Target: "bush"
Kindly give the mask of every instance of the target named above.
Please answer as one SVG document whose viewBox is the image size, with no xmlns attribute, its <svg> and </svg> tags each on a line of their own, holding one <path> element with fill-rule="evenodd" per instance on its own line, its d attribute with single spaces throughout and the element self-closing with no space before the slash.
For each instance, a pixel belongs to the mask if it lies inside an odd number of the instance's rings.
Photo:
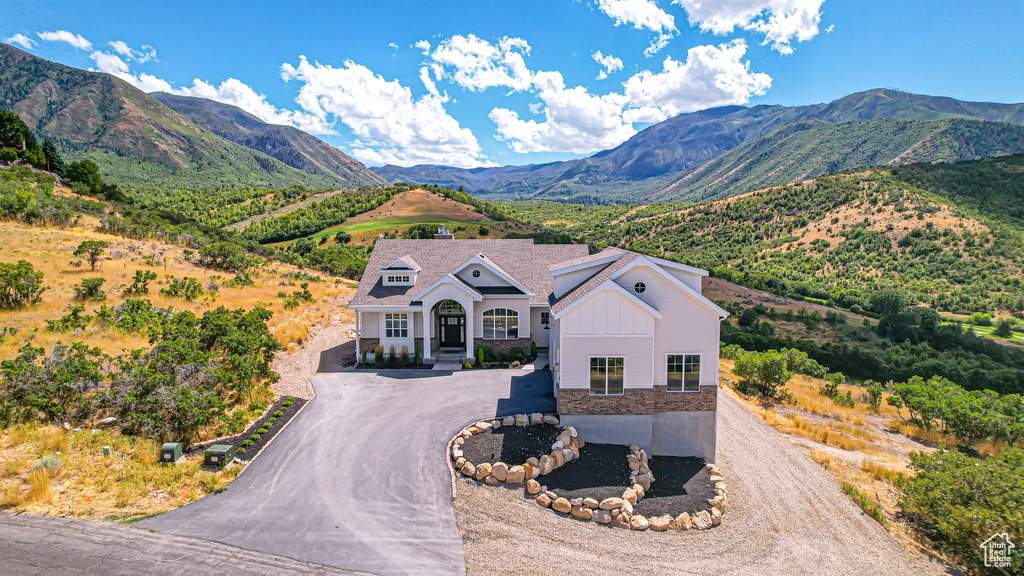
<svg viewBox="0 0 1024 576">
<path fill-rule="evenodd" d="M 79 304 L 69 306 L 69 312 L 63 317 L 53 320 L 45 320 L 48 332 L 67 332 L 75 330 L 84 330 L 87 326 L 94 316 L 84 314 L 85 309 L 83 305 Z"/>
<path fill-rule="evenodd" d="M 385 364 L 384 350 L 382 345 L 378 344 L 374 350 L 375 358 L 374 362 L 377 367 L 381 367 Z"/>
<path fill-rule="evenodd" d="M 90 348 L 81 343 L 75 343 L 70 346 L 57 342 L 49 356 L 45 356 L 43 348 L 23 347 L 15 358 L 0 363 L 0 423 L 44 420 L 45 422 L 82 424 L 93 415 L 95 394 L 104 384 L 101 368 L 107 358 L 96 348 Z"/>
<path fill-rule="evenodd" d="M 101 288 L 105 281 L 102 277 L 84 279 L 77 285 L 73 287 L 76 294 L 76 298 L 80 300 L 85 300 L 102 301 L 106 300 L 106 293 Z"/>
<path fill-rule="evenodd" d="M 785 353 L 772 350 L 762 353 L 745 353 L 736 358 L 733 372 L 742 379 L 735 387 L 741 392 L 760 396 L 771 399 L 777 399 L 783 386 L 788 382 L 792 374 L 787 368 L 787 357 Z"/>
<path fill-rule="evenodd" d="M 190 277 L 186 277 L 179 279 L 171 275 L 165 276 L 169 281 L 168 286 L 160 290 L 161 294 L 171 297 L 179 297 L 189 301 L 195 300 L 203 291 L 202 285 L 197 279 Z"/>
<path fill-rule="evenodd" d="M 478 348 L 475 353 L 477 365 L 482 366 L 485 360 L 485 353 L 483 348 Z"/>
<path fill-rule="evenodd" d="M 868 396 L 869 404 L 875 413 L 879 413 L 882 402 L 883 396 L 886 388 L 880 383 L 869 380 L 864 383 Z"/>
<path fill-rule="evenodd" d="M 509 362 L 522 362 L 526 357 L 524 353 L 521 348 L 517 347 L 513 347 L 510 351 L 508 356 Z"/>
<path fill-rule="evenodd" d="M 537 345 L 536 341 L 531 341 L 531 357 L 536 357 L 537 355 Z"/>
<path fill-rule="evenodd" d="M 38 470 L 44 470 L 51 476 L 55 475 L 63 466 L 61 458 L 57 455 L 51 455 L 47 454 L 38 459 L 33 463 L 32 470 L 34 472 Z"/>
<path fill-rule="evenodd" d="M 114 307 L 102 306 L 97 313 L 97 318 L 104 324 L 111 326 L 124 333 L 138 333 L 151 326 L 159 325 L 162 320 L 173 316 L 173 310 L 155 308 L 149 300 L 128 298 L 121 305 Z"/>
<path fill-rule="evenodd" d="M 241 448 L 246 448 L 253 445 L 254 444 L 253 440 L 249 439 L 245 439 L 241 444 Z"/>
<path fill-rule="evenodd" d="M 147 270 L 137 270 L 134 275 L 132 282 L 123 292 L 127 295 L 141 295 L 149 293 L 148 283 L 157 278 L 157 273 Z"/>
<path fill-rule="evenodd" d="M 282 410 L 278 410 L 273 413 L 274 418 L 275 417 L 279 417 L 283 415 L 283 411 Z"/>
<path fill-rule="evenodd" d="M 365 365 L 367 362 L 367 353 L 366 349 L 362 349 L 361 352 L 361 361 L 360 363 Z"/>
<path fill-rule="evenodd" d="M 41 295 L 47 288 L 42 286 L 43 274 L 35 270 L 31 263 L 24 260 L 20 260 L 15 264 L 0 263 L 0 308 L 7 309 L 19 308 L 28 305 L 38 303 L 41 299 Z"/>
<path fill-rule="evenodd" d="M 91 270 L 95 271 L 102 254 L 106 249 L 108 245 L 107 241 L 87 240 L 80 243 L 73 252 L 73 256 L 84 257 L 89 263 Z"/>
</svg>

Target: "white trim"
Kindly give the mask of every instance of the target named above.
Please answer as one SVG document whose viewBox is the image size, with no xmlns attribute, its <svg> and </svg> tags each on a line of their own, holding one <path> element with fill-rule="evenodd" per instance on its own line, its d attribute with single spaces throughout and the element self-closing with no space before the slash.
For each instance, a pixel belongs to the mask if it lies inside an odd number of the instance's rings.
<svg viewBox="0 0 1024 576">
<path fill-rule="evenodd" d="M 349 307 L 349 309 L 359 312 L 363 311 L 370 312 L 388 312 L 397 311 L 401 312 L 412 311 L 417 311 L 422 309 L 422 306 L 411 306 L 389 305 L 364 305 L 362 306 Z"/>
<path fill-rule="evenodd" d="M 620 285 L 609 279 L 588 292 L 584 295 L 553 315 L 554 318 L 560 318 L 598 293 L 609 290 L 614 290 L 622 295 L 657 319 L 661 319 L 663 317 L 662 313 L 620 286 Z"/>
<path fill-rule="evenodd" d="M 679 270 L 696 274 L 705 277 L 709 276 L 709 272 L 706 270 L 660 258 L 651 256 L 645 256 L 660 265 Z"/>
<path fill-rule="evenodd" d="M 722 318 L 727 318 L 730 314 L 725 310 L 691 287 L 672 275 L 667 273 L 655 262 L 646 256 L 641 255 L 625 266 L 612 274 L 608 280 L 614 280 L 621 276 L 634 267 L 640 265 L 645 266 L 653 270 L 681 290 L 691 295 L 706 307 L 715 312 Z"/>
<path fill-rule="evenodd" d="M 407 263 L 403 261 L 400 256 L 400 258 L 393 260 L 392 262 L 381 268 L 381 272 L 386 273 L 390 271 L 391 272 L 398 270 L 407 270 L 414 271 L 418 273 L 423 269 L 417 264 L 415 268 L 410 267 Z M 398 264 L 398 267 L 394 268 L 391 267 Z"/>
<path fill-rule="evenodd" d="M 518 311 L 512 308 L 505 306 L 493 306 L 495 307 L 485 309 L 480 313 L 481 323 L 481 340 L 492 341 L 518 340 L 522 338 L 519 334 L 520 332 L 520 315 Z M 505 310 L 506 313 L 499 318 L 505 319 L 505 330 L 506 336 L 502 338 L 494 337 L 489 338 L 484 335 L 486 329 L 484 324 L 487 312 L 499 309 Z M 514 317 L 516 320 L 517 330 L 517 334 L 515 338 L 508 337 L 508 319 Z M 494 314 L 491 318 L 495 319 L 500 317 Z M 509 315 L 510 311 L 514 316 Z M 491 332 L 496 332 L 493 328 Z"/>
<path fill-rule="evenodd" d="M 481 301 L 484 297 L 478 292 L 462 280 L 455 277 L 453 273 L 449 273 L 436 281 L 411 299 L 414 301 L 418 301 L 422 300 L 424 296 L 444 283 L 449 283 L 454 285 L 468 293 L 474 301 Z"/>
<path fill-rule="evenodd" d="M 450 272 L 451 275 L 456 275 L 470 265 L 475 264 L 482 266 L 486 268 L 496 275 L 504 279 L 516 288 L 522 291 L 527 296 L 533 296 L 534 293 L 516 280 L 507 273 L 493 265 L 488 261 L 484 255 L 480 254 L 474 256 Z"/>
<path fill-rule="evenodd" d="M 586 367 L 587 379 L 587 385 L 584 389 L 588 391 L 588 396 L 609 397 L 623 397 L 626 389 L 626 365 L 625 363 L 626 355 L 593 354 L 595 355 L 587 355 L 587 363 Z M 590 371 L 590 361 L 594 358 L 602 358 L 606 359 L 617 358 L 622 360 L 622 372 L 623 376 L 622 389 L 621 393 L 614 394 L 610 393 L 598 394 L 594 394 L 592 391 Z M 606 362 L 605 385 L 606 392 L 608 388 L 608 368 Z"/>
<path fill-rule="evenodd" d="M 663 364 L 665 368 L 665 380 L 666 392 L 675 393 L 699 393 L 702 385 L 701 380 L 700 371 L 703 369 L 704 363 L 703 357 L 705 353 L 699 352 L 663 352 Z M 684 365 L 681 386 L 681 390 L 672 390 L 668 388 L 668 377 L 667 358 L 672 355 L 684 357 L 683 363 Z M 698 369 L 698 386 L 696 390 L 685 390 L 685 356 L 698 356 L 700 365 Z"/>
<path fill-rule="evenodd" d="M 559 268 L 557 264 L 549 266 L 549 271 L 552 276 L 556 276 L 581 270 L 613 262 L 624 255 L 626 251 L 614 253 L 598 259 L 590 260 L 584 263 Z"/>
</svg>

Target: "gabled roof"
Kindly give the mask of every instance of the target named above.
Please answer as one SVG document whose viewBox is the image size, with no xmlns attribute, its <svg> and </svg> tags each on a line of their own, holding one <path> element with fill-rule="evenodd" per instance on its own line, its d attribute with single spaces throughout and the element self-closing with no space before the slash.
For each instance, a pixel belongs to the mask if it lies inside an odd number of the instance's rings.
<svg viewBox="0 0 1024 576">
<path fill-rule="evenodd" d="M 451 272 L 438 280 L 414 296 L 411 300 L 416 301 L 421 300 L 425 295 L 439 286 L 446 283 L 451 283 L 470 293 L 474 301 L 482 301 L 483 295 L 472 286 Z"/>
<path fill-rule="evenodd" d="M 421 270 L 420 266 L 410 256 L 406 255 L 398 258 L 389 263 L 388 265 L 383 267 L 382 270 L 404 270 L 406 269 L 418 272 Z"/>
<path fill-rule="evenodd" d="M 598 294 L 605 291 L 613 291 L 619 294 L 641 309 L 657 319 L 661 319 L 663 315 L 660 311 L 655 308 L 610 279 L 609 278 L 570 303 L 560 307 L 558 311 L 553 311 L 553 317 L 558 318 L 566 314 L 572 309 Z"/>
<path fill-rule="evenodd" d="M 615 247 L 607 247 L 598 253 L 557 263 L 549 266 L 549 270 L 552 274 L 556 275 L 600 264 L 612 262 L 628 251 Z"/>
<path fill-rule="evenodd" d="M 614 280 L 626 272 L 634 266 L 641 265 L 647 266 L 666 280 L 682 291 L 694 297 L 697 301 L 717 314 L 722 318 L 729 317 L 729 313 L 693 288 L 673 275 L 665 272 L 654 258 L 642 255 L 638 255 L 633 260 L 610 275 L 610 279 Z"/>
<path fill-rule="evenodd" d="M 467 267 L 473 264 L 477 264 L 483 266 L 519 290 L 524 294 L 533 295 L 532 291 L 506 272 L 494 262 L 481 253 L 474 256 L 453 270 L 452 273 L 456 275 Z"/>
<path fill-rule="evenodd" d="M 551 310 L 556 316 L 563 310 L 582 298 L 612 277 L 610 276 L 641 255 L 621 250 L 616 260 L 556 300 L 552 303 Z"/>
<path fill-rule="evenodd" d="M 547 304 L 551 293 L 553 280 L 547 268 L 553 264 L 586 256 L 588 251 L 585 245 L 536 245 L 529 239 L 444 240 L 380 239 L 375 245 L 349 307 L 374 306 L 412 306 L 415 296 L 470 259 L 481 254 L 495 267 L 527 289 L 532 304 Z M 416 286 L 383 286 L 381 279 L 383 267 L 406 256 L 420 267 Z"/>
</svg>

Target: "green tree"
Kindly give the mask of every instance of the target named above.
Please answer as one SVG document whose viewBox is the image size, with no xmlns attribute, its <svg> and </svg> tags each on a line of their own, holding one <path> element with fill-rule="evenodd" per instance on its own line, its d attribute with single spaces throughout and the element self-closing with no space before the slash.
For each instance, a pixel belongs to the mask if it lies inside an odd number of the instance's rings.
<svg viewBox="0 0 1024 576">
<path fill-rule="evenodd" d="M 46 137 L 42 146 L 42 150 L 45 158 L 47 170 L 61 176 L 65 175 L 66 166 L 54 142 Z"/>
<path fill-rule="evenodd" d="M 108 246 L 107 241 L 87 240 L 80 243 L 73 252 L 74 256 L 84 257 L 89 263 L 91 270 L 95 271 L 98 263 L 103 253 Z"/>
<path fill-rule="evenodd" d="M 101 369 L 107 359 L 98 348 L 91 348 L 77 342 L 69 346 L 58 342 L 49 356 L 44 356 L 44 350 L 26 345 L 14 359 L 0 362 L 0 396 L 3 400 L 4 418 L 9 422 L 13 420 L 34 420 L 40 418 L 47 422 L 77 424 L 84 423 L 92 416 L 93 410 L 94 393 L 100 389 L 104 381 Z"/>
<path fill-rule="evenodd" d="M 74 290 L 78 299 L 85 300 L 101 301 L 106 300 L 106 294 L 101 288 L 105 281 L 102 277 L 83 279 L 78 285 L 74 286 Z"/>
<path fill-rule="evenodd" d="M 1010 324 L 1008 320 L 1004 318 L 999 319 L 993 332 L 997 336 L 1003 338 L 1011 338 L 1012 332 Z"/>
<path fill-rule="evenodd" d="M 734 373 L 742 379 L 737 387 L 741 392 L 751 393 L 771 399 L 778 398 L 784 386 L 793 375 L 787 368 L 787 357 L 785 353 L 773 350 L 762 353 L 745 353 L 738 356 L 735 361 Z"/>
<path fill-rule="evenodd" d="M 903 292 L 893 289 L 882 289 L 871 294 L 869 301 L 869 305 L 872 310 L 884 318 L 894 316 L 904 309 L 908 304 L 907 296 Z"/>
<path fill-rule="evenodd" d="M 98 165 L 94 162 L 87 159 L 73 162 L 69 163 L 65 170 L 65 178 L 71 182 L 80 184 L 91 194 L 97 194 L 103 191 L 103 182 Z"/>
<path fill-rule="evenodd" d="M 47 288 L 42 286 L 43 273 L 34 270 L 32 264 L 24 260 L 20 260 L 15 264 L 0 263 L 0 308 L 6 309 L 17 308 L 27 305 L 38 303 L 41 299 L 41 295 Z"/>
<path fill-rule="evenodd" d="M 402 238 L 409 239 L 432 239 L 436 230 L 432 225 L 426 224 L 417 224 L 409 228 L 403 233 Z"/>
</svg>

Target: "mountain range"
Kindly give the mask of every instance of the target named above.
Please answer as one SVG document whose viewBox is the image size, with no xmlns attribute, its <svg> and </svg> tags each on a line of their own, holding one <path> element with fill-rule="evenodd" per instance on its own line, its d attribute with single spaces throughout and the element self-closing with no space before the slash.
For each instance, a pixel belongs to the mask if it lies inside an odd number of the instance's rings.
<svg viewBox="0 0 1024 576">
<path fill-rule="evenodd" d="M 237 108 L 208 100 L 178 97 L 168 94 L 149 95 L 106 73 L 86 71 L 51 62 L 5 44 L 0 44 L 0 107 L 17 113 L 36 134 L 53 139 L 69 159 L 89 158 L 98 163 L 106 181 L 137 187 L 208 187 L 241 185 L 279 187 L 300 184 L 318 188 L 340 188 L 383 184 L 382 179 L 355 160 L 314 137 L 291 127 L 270 125 Z"/>
<path fill-rule="evenodd" d="M 729 106 L 682 114 L 646 128 L 619 146 L 582 159 L 537 165 L 466 169 L 441 166 L 381 167 L 373 170 L 390 182 L 402 181 L 457 186 L 497 198 L 572 200 L 700 200 L 718 198 L 846 169 L 880 165 L 981 159 L 1024 150 L 1024 104 L 979 103 L 879 89 L 849 95 L 831 103 L 802 106 Z"/>
</svg>

